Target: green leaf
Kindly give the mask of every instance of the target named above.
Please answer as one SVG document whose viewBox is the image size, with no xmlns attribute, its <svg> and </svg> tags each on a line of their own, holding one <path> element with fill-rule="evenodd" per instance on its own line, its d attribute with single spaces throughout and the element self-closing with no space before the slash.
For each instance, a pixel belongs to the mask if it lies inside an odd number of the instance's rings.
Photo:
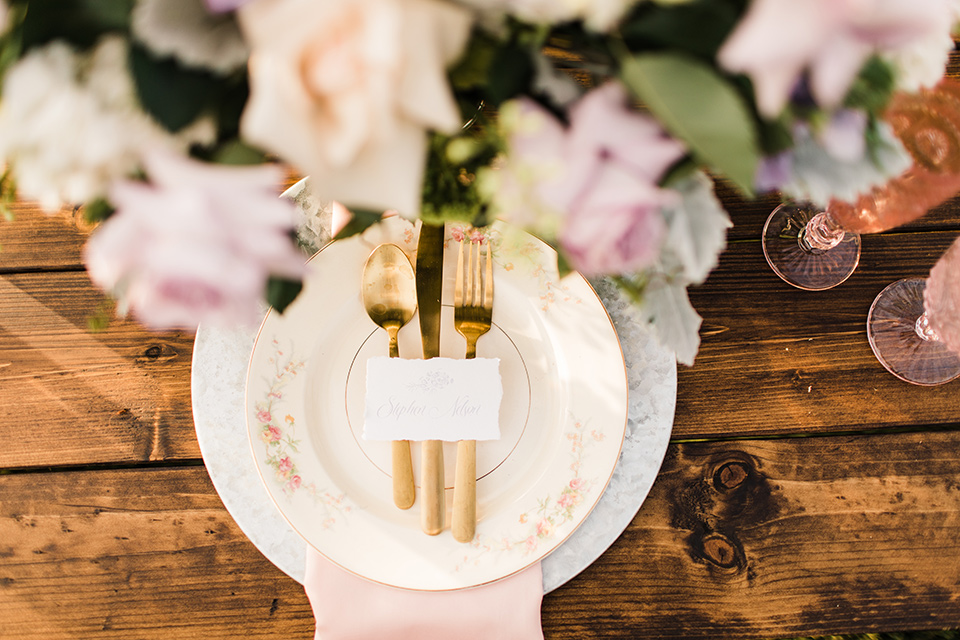
<svg viewBox="0 0 960 640">
<path fill-rule="evenodd" d="M 683 55 L 658 53 L 637 55 L 623 62 L 622 80 L 663 124 L 671 134 L 685 141 L 698 159 L 724 174 L 748 195 L 752 195 L 754 177 L 759 158 L 756 127 L 748 106 L 732 84 L 711 67 L 694 59 Z"/>
<path fill-rule="evenodd" d="M 297 280 L 292 280 L 276 276 L 271 276 L 268 281 L 265 294 L 267 302 L 274 308 L 282 314 L 289 305 L 294 301 L 301 291 L 303 287 L 302 282 Z"/>
<path fill-rule="evenodd" d="M 248 145 L 239 140 L 235 139 L 227 142 L 217 149 L 212 155 L 211 160 L 216 163 L 230 165 L 252 165 L 261 164 L 266 161 L 266 154 L 261 150 Z"/>
<path fill-rule="evenodd" d="M 139 45 L 133 44 L 130 50 L 130 63 L 139 99 L 144 109 L 169 131 L 176 132 L 194 121 L 208 104 L 219 88 L 215 76 L 208 72 L 185 68 L 171 58 L 156 58 Z"/>
<path fill-rule="evenodd" d="M 740 16 L 740 11 L 727 0 L 703 0 L 677 5 L 660 5 L 653 3 L 642 3 L 620 28 L 620 34 L 631 51 L 670 49 L 686 51 L 694 55 L 712 58 L 735 26 Z"/>
<path fill-rule="evenodd" d="M 558 251 L 557 256 L 557 261 L 558 277 L 561 279 L 575 270 L 573 268 L 563 253 Z"/>
<path fill-rule="evenodd" d="M 103 34 L 110 32 L 123 32 L 129 29 L 130 15 L 135 0 L 32 0 L 27 6 L 27 11 L 21 27 L 21 36 L 24 49 L 43 45 L 55 39 L 65 40 L 82 49 L 92 47 Z"/>
<path fill-rule="evenodd" d="M 890 65 L 879 57 L 874 56 L 867 61 L 850 87 L 844 101 L 844 107 L 855 109 L 862 109 L 872 114 L 879 114 L 887 105 L 894 89 L 895 78 L 893 70 Z"/>
<path fill-rule="evenodd" d="M 347 225 L 338 232 L 334 239 L 339 240 L 361 233 L 374 224 L 381 220 L 383 212 L 353 208 L 350 210 L 353 215 Z"/>
<path fill-rule="evenodd" d="M 83 207 L 83 217 L 85 221 L 90 224 L 95 224 L 107 219 L 115 212 L 115 208 L 106 200 L 102 198 L 98 198 L 87 203 Z"/>
<path fill-rule="evenodd" d="M 486 83 L 486 96 L 490 103 L 495 106 L 526 91 L 534 77 L 534 64 L 529 52 L 526 48 L 514 43 L 509 43 L 497 49 L 489 65 Z"/>
<path fill-rule="evenodd" d="M 485 84 L 489 74 L 489 70 L 497 48 L 496 41 L 481 30 L 475 30 L 468 43 L 467 49 L 455 66 L 450 70 L 449 75 L 451 83 L 456 89 L 460 90 L 481 87 Z"/>
</svg>

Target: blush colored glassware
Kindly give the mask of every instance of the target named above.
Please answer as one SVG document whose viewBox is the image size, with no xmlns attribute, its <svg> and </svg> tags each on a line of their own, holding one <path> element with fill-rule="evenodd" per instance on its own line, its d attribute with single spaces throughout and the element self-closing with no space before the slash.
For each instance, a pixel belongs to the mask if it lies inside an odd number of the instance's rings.
<svg viewBox="0 0 960 640">
<path fill-rule="evenodd" d="M 911 222 L 960 191 L 960 82 L 945 78 L 936 88 L 913 94 L 898 94 L 891 102 L 884 118 L 915 161 L 906 172 L 861 196 L 854 202 L 831 201 L 824 211 L 808 204 L 784 204 L 774 210 L 763 227 L 762 243 L 765 257 L 773 270 L 785 281 L 801 289 L 825 290 L 844 282 L 856 270 L 860 255 L 860 234 L 881 232 Z"/>
<path fill-rule="evenodd" d="M 902 279 L 887 286 L 874 300 L 867 317 L 867 334 L 873 352 L 887 370 L 900 379 L 915 384 L 929 386 L 943 384 L 960 377 L 960 236 L 932 268 L 928 279 L 916 278 Z"/>
</svg>

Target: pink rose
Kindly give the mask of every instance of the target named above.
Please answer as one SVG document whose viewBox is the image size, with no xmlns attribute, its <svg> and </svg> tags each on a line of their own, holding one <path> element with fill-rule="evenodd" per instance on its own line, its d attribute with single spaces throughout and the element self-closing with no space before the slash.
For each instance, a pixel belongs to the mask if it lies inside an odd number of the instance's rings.
<svg viewBox="0 0 960 640">
<path fill-rule="evenodd" d="M 269 435 L 270 440 L 275 442 L 281 440 L 282 434 L 278 428 L 270 424 L 267 428 Z"/>
<path fill-rule="evenodd" d="M 293 466 L 293 462 L 288 456 L 284 456 L 279 460 L 278 467 L 279 472 L 285 475 L 292 470 Z"/>
<path fill-rule="evenodd" d="M 804 72 L 809 72 L 810 90 L 819 105 L 830 108 L 839 105 L 864 62 L 877 51 L 891 51 L 941 34 L 951 26 L 949 3 L 943 0 L 753 0 L 747 13 L 718 52 L 718 62 L 728 71 L 746 73 L 753 81 L 759 112 L 768 117 L 775 117 L 780 113 Z"/>
<path fill-rule="evenodd" d="M 518 223 L 559 238 L 561 249 L 574 268 L 587 276 L 635 271 L 650 265 L 657 259 L 666 228 L 660 208 L 676 201 L 677 193 L 657 186 L 667 169 L 685 154 L 682 144 L 666 136 L 654 119 L 631 110 L 623 86 L 613 81 L 588 93 L 570 109 L 570 128 L 565 128 L 550 114 L 530 100 L 522 99 L 516 102 L 518 125 L 511 132 L 502 206 L 506 215 Z"/>
<path fill-rule="evenodd" d="M 302 481 L 301 476 L 297 475 L 293 475 L 290 479 L 287 485 L 290 490 L 293 491 L 300 488 Z"/>
<path fill-rule="evenodd" d="M 144 166 L 150 182 L 128 181 L 114 183 L 108 197 L 117 210 L 93 235 L 85 248 L 84 257 L 92 281 L 120 298 L 120 311 L 130 309 L 149 329 L 193 328 L 200 322 L 223 326 L 255 323 L 261 314 L 258 303 L 263 297 L 269 275 L 299 279 L 305 271 L 303 258 L 290 236 L 295 215 L 293 203 L 277 197 L 276 188 L 282 179 L 282 170 L 276 166 L 230 167 L 202 163 L 169 153 L 156 151 L 145 156 Z"/>
<path fill-rule="evenodd" d="M 257 420 L 262 423 L 267 423 L 271 422 L 272 418 L 271 414 L 268 410 L 264 409 L 259 409 L 257 412 Z"/>
<path fill-rule="evenodd" d="M 561 495 L 561 496 L 558 500 L 558 505 L 563 509 L 567 509 L 575 506 L 579 501 L 575 494 L 567 492 Z"/>
<path fill-rule="evenodd" d="M 575 491 L 578 491 L 583 489 L 585 485 L 585 481 L 582 478 L 576 477 L 569 482 L 569 488 Z"/>
<path fill-rule="evenodd" d="M 553 524 L 549 521 L 545 519 L 541 519 L 536 526 L 536 530 L 537 536 L 542 537 L 548 536 L 552 533 L 553 529 Z"/>
</svg>

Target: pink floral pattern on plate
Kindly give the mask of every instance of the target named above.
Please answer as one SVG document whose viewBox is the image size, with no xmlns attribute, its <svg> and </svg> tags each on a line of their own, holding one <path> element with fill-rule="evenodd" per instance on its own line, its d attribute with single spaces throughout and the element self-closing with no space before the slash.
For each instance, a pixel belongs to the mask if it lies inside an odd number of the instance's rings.
<svg viewBox="0 0 960 640">
<path fill-rule="evenodd" d="M 461 568 L 471 561 L 476 562 L 480 556 L 489 552 L 518 552 L 525 555 L 535 552 L 543 542 L 554 538 L 564 525 L 574 520 L 576 509 L 599 483 L 594 479 L 586 479 L 581 474 L 585 454 L 591 443 L 603 441 L 605 435 L 597 430 L 588 430 L 586 422 L 573 418 L 571 427 L 564 435 L 569 444 L 572 461 L 570 465 L 571 477 L 557 492 L 539 499 L 537 510 L 520 513 L 517 520 L 523 532 L 519 535 L 515 532 L 497 537 L 478 534 L 471 543 L 474 553 L 464 558 L 457 568 Z"/>
<path fill-rule="evenodd" d="M 495 263 L 499 264 L 505 271 L 512 271 L 519 267 L 527 269 L 529 276 L 538 282 L 541 311 L 547 311 L 552 304 L 559 302 L 581 304 L 582 300 L 558 279 L 555 272 L 544 268 L 550 261 L 544 259 L 543 245 L 529 241 L 520 243 L 512 242 L 509 250 L 510 260 L 504 261 L 501 257 L 505 239 L 499 230 L 494 227 L 478 228 L 467 225 L 453 225 L 449 226 L 451 239 L 458 244 L 465 238 L 472 242 L 489 243 Z M 522 265 L 518 264 L 518 260 L 522 261 Z"/>
<path fill-rule="evenodd" d="M 302 370 L 306 364 L 294 356 L 291 349 L 289 356 L 281 348 L 278 340 L 274 338 L 272 342 L 274 353 L 267 361 L 274 366 L 274 372 L 268 384 L 266 396 L 255 403 L 255 416 L 259 429 L 259 439 L 264 444 L 266 456 L 264 462 L 275 471 L 274 479 L 288 497 L 302 490 L 313 497 L 317 503 L 326 508 L 327 516 L 323 521 L 323 527 L 327 528 L 336 523 L 337 515 L 349 512 L 351 506 L 344 504 L 344 494 L 334 494 L 320 489 L 312 482 L 306 482 L 301 475 L 296 460 L 300 443 L 296 437 L 296 418 L 287 412 L 282 419 L 278 417 L 282 412 L 284 389 Z"/>
</svg>

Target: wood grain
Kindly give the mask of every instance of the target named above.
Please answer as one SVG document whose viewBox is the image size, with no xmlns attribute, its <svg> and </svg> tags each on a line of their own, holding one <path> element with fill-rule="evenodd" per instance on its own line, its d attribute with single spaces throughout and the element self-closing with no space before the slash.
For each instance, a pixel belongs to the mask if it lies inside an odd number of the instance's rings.
<svg viewBox="0 0 960 640">
<path fill-rule="evenodd" d="M 0 468 L 171 460 L 200 457 L 194 433 L 190 400 L 190 369 L 193 336 L 178 333 L 150 334 L 133 322 L 113 320 L 104 332 L 89 332 L 86 322 L 103 300 L 92 288 L 85 273 L 0 275 L 0 443 Z"/>
<path fill-rule="evenodd" d="M 543 601 L 543 624 L 547 640 L 606 638 L 756 638 L 883 629 L 930 628 L 960 626 L 960 432 L 672 445 L 652 493 L 627 531 L 599 561 Z M 25 473 L 0 476 L 0 633 L 5 640 L 113 638 L 311 638 L 313 621 L 303 590 L 259 555 L 221 505 L 202 467 Z"/>
<path fill-rule="evenodd" d="M 633 524 L 605 555 L 565 588 L 545 601 L 543 623 L 547 638 L 772 638 L 879 630 L 960 627 L 960 454 L 960 434 L 954 432 L 907 435 L 859 436 L 671 446 L 656 484 Z"/>
<path fill-rule="evenodd" d="M 0 220 L 0 273 L 58 269 L 78 269 L 82 267 L 81 248 L 89 234 L 89 229 L 80 216 L 74 213 L 72 209 L 66 209 L 50 214 L 44 213 L 34 203 L 18 202 L 11 207 L 14 217 L 12 221 Z"/>
<path fill-rule="evenodd" d="M 221 504 L 202 467 L 167 469 L 0 475 L 0 638 L 64 639 L 109 638 L 128 640 L 136 638 L 311 638 L 313 619 L 302 589 L 267 561 L 242 534 Z"/>
<path fill-rule="evenodd" d="M 865 237 L 860 267 L 846 283 L 825 292 L 804 292 L 782 282 L 767 266 L 758 241 L 732 244 L 706 283 L 689 291 L 693 305 L 703 316 L 701 349 L 692 368 L 680 367 L 678 374 L 678 402 L 674 431 L 674 438 L 712 438 L 872 429 L 910 425 L 960 424 L 960 403 L 957 399 L 958 383 L 923 389 L 897 380 L 882 367 L 871 351 L 866 334 L 866 318 L 874 297 L 886 286 L 901 277 L 923 277 L 958 234 L 954 230 L 918 233 L 888 234 Z"/>
<path fill-rule="evenodd" d="M 861 267 L 847 283 L 826 292 L 801 292 L 783 283 L 767 267 L 757 242 L 733 243 L 706 284 L 691 289 L 692 302 L 704 317 L 703 343 L 694 368 L 680 367 L 674 438 L 682 439 L 795 434 L 960 423 L 960 404 L 956 400 L 956 383 L 923 390 L 894 379 L 875 359 L 866 340 L 865 321 L 870 302 L 883 287 L 902 276 L 922 276 L 954 238 L 953 231 L 874 235 L 866 238 Z M 131 322 L 115 321 L 102 333 L 89 333 L 85 325 L 102 300 L 81 272 L 0 276 L 0 440 L 0 468 L 199 458 L 192 422 L 189 387 L 192 338 L 189 334 L 150 334 Z M 25 415 L 31 428 L 23 428 Z"/>
</svg>

